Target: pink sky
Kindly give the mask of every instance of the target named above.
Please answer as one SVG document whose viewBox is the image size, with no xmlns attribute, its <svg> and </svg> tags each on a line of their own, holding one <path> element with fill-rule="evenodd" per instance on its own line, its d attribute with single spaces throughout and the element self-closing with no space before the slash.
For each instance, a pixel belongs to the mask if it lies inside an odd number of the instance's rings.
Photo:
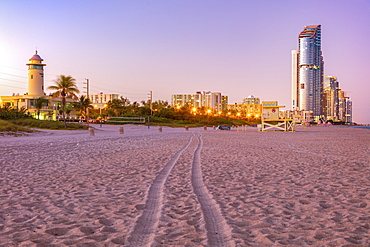
<svg viewBox="0 0 370 247">
<path fill-rule="evenodd" d="M 0 7 L 0 96 L 27 92 L 27 62 L 37 48 L 45 63 L 45 87 L 50 86 L 58 75 L 70 75 L 75 78 L 82 92 L 84 78 L 90 78 L 91 93 L 117 93 L 134 101 L 146 100 L 149 91 L 153 91 L 154 99 L 170 100 L 172 93 L 193 93 L 197 91 L 216 91 L 229 96 L 229 103 L 241 102 L 243 98 L 251 94 L 264 100 L 278 100 L 279 104 L 291 109 L 291 50 L 297 49 L 297 37 L 306 25 L 322 24 L 322 47 L 325 64 L 324 74 L 337 76 L 340 86 L 353 101 L 353 121 L 360 123 L 370 123 L 369 96 L 370 35 L 368 26 L 370 22 L 370 1 L 363 0 L 336 1 L 332 0 L 294 1 L 250 1 L 244 0 L 226 1 L 108 1 L 16 1 L 4 0 Z"/>
</svg>

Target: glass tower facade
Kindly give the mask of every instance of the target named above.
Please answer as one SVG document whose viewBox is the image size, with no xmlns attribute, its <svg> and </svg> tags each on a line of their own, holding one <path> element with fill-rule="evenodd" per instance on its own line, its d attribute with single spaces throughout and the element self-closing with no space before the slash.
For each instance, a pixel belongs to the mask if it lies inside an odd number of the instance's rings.
<svg viewBox="0 0 370 247">
<path fill-rule="evenodd" d="M 306 26 L 302 32 L 300 33 L 298 38 L 299 44 L 299 48 L 295 53 L 293 59 L 297 59 L 293 66 L 297 66 L 293 70 L 293 75 L 296 79 L 293 82 L 293 108 L 297 108 L 300 110 L 312 112 L 314 116 L 319 117 L 322 113 L 322 105 L 323 79 L 323 61 L 321 47 L 321 25 L 315 25 L 311 26 Z"/>
</svg>

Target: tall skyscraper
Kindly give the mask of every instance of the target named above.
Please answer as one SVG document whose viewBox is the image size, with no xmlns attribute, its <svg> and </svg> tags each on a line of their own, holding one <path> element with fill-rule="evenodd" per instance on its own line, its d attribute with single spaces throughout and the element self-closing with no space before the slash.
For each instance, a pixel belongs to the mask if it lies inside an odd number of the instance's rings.
<svg viewBox="0 0 370 247">
<path fill-rule="evenodd" d="M 346 97 L 345 94 L 346 93 L 342 90 L 340 89 L 338 90 L 339 106 L 339 120 L 345 122 L 352 122 L 352 101 L 350 97 Z"/>
<path fill-rule="evenodd" d="M 329 120 L 338 121 L 339 119 L 339 100 L 338 96 L 339 84 L 336 77 L 334 76 L 325 76 L 324 79 L 323 85 L 322 106 L 323 111 L 322 114 Z"/>
<path fill-rule="evenodd" d="M 314 25 L 310 26 L 306 26 L 302 32 L 298 35 L 298 42 L 299 46 L 297 50 L 292 51 L 292 104 L 293 110 L 299 110 L 311 112 L 315 118 L 319 118 L 322 114 L 322 105 L 323 77 L 323 61 L 321 47 L 321 25 Z"/>
</svg>

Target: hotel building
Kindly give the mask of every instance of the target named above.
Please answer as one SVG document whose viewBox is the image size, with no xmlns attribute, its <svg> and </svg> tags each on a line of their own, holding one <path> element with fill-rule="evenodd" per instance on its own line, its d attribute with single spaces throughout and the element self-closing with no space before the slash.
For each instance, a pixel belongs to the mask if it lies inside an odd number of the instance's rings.
<svg viewBox="0 0 370 247">
<path fill-rule="evenodd" d="M 352 122 L 352 102 L 350 98 L 345 96 L 345 92 L 339 88 L 339 82 L 337 81 L 337 77 L 333 76 L 325 76 L 324 83 L 324 87 L 322 99 L 323 105 L 323 114 L 326 120 L 331 120 L 334 122 Z"/>
<path fill-rule="evenodd" d="M 27 113 L 31 115 L 36 118 L 37 116 L 37 110 L 35 106 L 36 101 L 41 97 L 43 97 L 49 100 L 49 103 L 45 104 L 40 111 L 40 119 L 56 120 L 58 115 L 61 108 L 61 98 L 58 98 L 50 96 L 46 96 L 44 89 L 44 66 L 47 66 L 43 62 L 43 60 L 37 52 L 30 58 L 28 63 L 26 64 L 28 67 L 28 92 L 22 95 L 17 94 L 13 94 L 13 96 L 0 96 L 0 107 L 9 106 L 16 109 L 20 109 L 22 108 L 27 109 Z M 67 107 L 74 101 L 71 99 L 67 98 Z"/>
<path fill-rule="evenodd" d="M 208 109 L 210 109 L 216 112 L 222 111 L 227 109 L 228 100 L 228 96 L 224 96 L 219 92 L 199 91 L 194 94 L 176 94 L 172 95 L 172 106 L 177 107 L 181 107 L 186 106 L 198 108 L 204 107 Z"/>
<path fill-rule="evenodd" d="M 109 101 L 111 101 L 115 99 L 119 99 L 119 94 L 105 94 L 102 92 L 99 93 L 95 95 L 88 95 L 89 100 L 90 98 L 91 103 L 95 109 L 102 109 L 106 107 Z"/>
<path fill-rule="evenodd" d="M 350 97 L 346 97 L 345 94 L 345 92 L 339 89 L 338 92 L 338 115 L 339 121 L 350 123 L 352 122 L 352 101 Z"/>
<path fill-rule="evenodd" d="M 316 120 L 322 115 L 322 97 L 321 97 L 323 89 L 323 60 L 321 48 L 321 25 L 313 25 L 311 26 L 306 26 L 303 31 L 299 34 L 298 39 L 299 49 L 292 51 L 292 109 L 311 112 Z"/>
<path fill-rule="evenodd" d="M 101 104 L 105 104 L 114 99 L 119 99 L 119 94 L 105 94 L 102 92 L 98 93 L 100 94 L 94 95 L 90 95 L 88 96 L 89 98 L 92 103 L 93 104 L 97 103 Z"/>
<path fill-rule="evenodd" d="M 339 100 L 338 96 L 339 84 L 336 77 L 334 76 L 325 76 L 324 81 L 322 100 L 322 106 L 323 114 L 326 118 L 326 120 L 339 121 Z"/>
<path fill-rule="evenodd" d="M 245 118 L 251 119 L 254 118 L 260 118 L 262 113 L 262 105 L 259 98 L 252 96 L 254 95 L 250 95 L 246 98 L 244 98 L 242 103 L 237 103 L 228 105 L 228 111 L 233 114 L 238 114 L 236 115 Z"/>
<path fill-rule="evenodd" d="M 260 104 L 260 100 L 259 98 L 252 96 L 254 95 L 249 95 L 248 97 L 243 99 L 243 104 L 248 104 L 246 105 L 253 104 Z"/>
</svg>

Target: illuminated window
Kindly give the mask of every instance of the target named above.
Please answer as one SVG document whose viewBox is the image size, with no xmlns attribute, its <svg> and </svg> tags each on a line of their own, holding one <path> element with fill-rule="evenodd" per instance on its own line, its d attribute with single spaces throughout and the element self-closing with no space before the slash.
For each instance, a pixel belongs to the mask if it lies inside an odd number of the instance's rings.
<svg viewBox="0 0 370 247">
<path fill-rule="evenodd" d="M 29 69 L 42 69 L 44 68 L 40 65 L 29 65 Z"/>
</svg>

